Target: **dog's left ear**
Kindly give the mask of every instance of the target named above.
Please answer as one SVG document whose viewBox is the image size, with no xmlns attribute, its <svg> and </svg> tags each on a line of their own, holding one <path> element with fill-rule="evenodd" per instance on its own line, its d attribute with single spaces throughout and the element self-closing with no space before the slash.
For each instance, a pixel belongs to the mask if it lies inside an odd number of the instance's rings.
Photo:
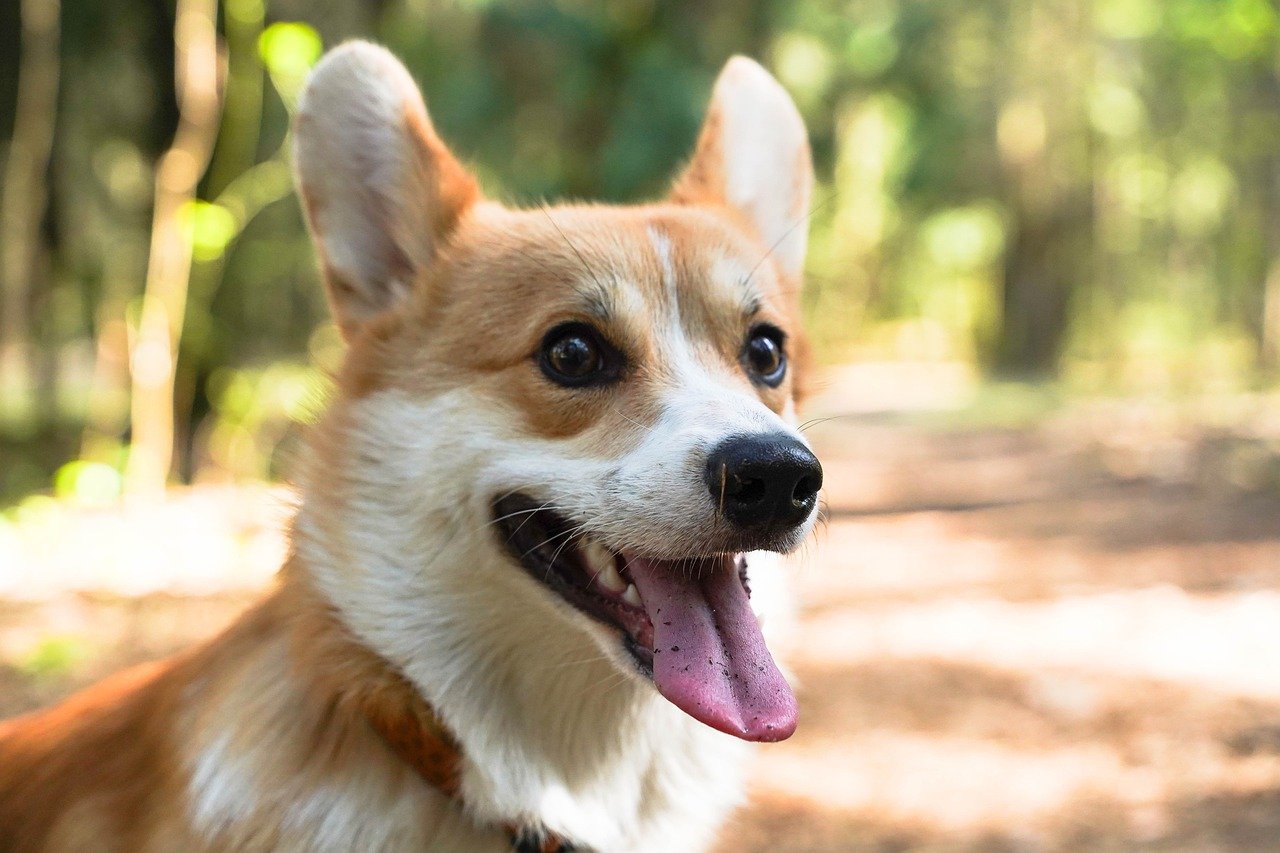
<svg viewBox="0 0 1280 853">
<path fill-rule="evenodd" d="M 419 282 L 464 213 L 480 196 L 475 180 L 453 156 L 435 132 L 418 88 L 403 65 L 383 48 L 364 42 L 349 42 L 326 55 L 312 73 L 300 99 L 295 128 L 294 160 L 297 183 L 322 268 L 335 318 L 348 339 L 367 320 L 392 308 Z"/>
<path fill-rule="evenodd" d="M 672 198 L 679 203 L 723 204 L 734 210 L 754 228 L 781 268 L 791 276 L 801 276 L 807 243 L 808 218 L 813 179 L 811 156 L 806 129 L 790 96 L 766 70 L 751 59 L 740 56 L 730 59 L 718 77 L 692 161 L 673 189 Z"/>
</svg>

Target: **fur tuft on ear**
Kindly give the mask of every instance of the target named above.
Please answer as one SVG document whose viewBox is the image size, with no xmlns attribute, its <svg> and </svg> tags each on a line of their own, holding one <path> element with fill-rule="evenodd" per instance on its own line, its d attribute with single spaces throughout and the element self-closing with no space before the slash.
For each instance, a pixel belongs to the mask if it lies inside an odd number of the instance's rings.
<svg viewBox="0 0 1280 853">
<path fill-rule="evenodd" d="M 294 151 L 295 176 L 305 213 L 318 252 L 335 318 L 348 337 L 365 321 L 395 306 L 418 282 L 465 211 L 480 197 L 476 182 L 447 149 L 434 130 L 418 88 L 403 65 L 384 48 L 365 42 L 349 42 L 328 53 L 314 69 L 301 96 L 295 126 Z"/>
<path fill-rule="evenodd" d="M 794 103 L 782 87 L 762 66 L 747 57 L 737 56 L 728 61 L 717 80 L 693 158 L 671 193 L 674 200 L 681 203 L 726 205 L 742 216 L 756 231 L 782 269 L 790 275 L 800 277 L 807 245 L 809 209 L 813 175 L 807 132 Z"/>
</svg>

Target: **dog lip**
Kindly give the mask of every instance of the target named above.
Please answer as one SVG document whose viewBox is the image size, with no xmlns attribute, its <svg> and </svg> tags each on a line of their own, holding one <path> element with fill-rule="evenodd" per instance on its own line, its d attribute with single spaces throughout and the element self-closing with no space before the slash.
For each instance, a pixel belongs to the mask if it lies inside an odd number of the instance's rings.
<svg viewBox="0 0 1280 853">
<path fill-rule="evenodd" d="M 583 551 L 585 538 L 577 525 L 545 505 L 523 494 L 518 493 L 501 497 L 493 502 L 495 525 L 506 549 L 528 574 L 571 606 L 596 620 L 623 633 L 625 646 L 641 674 L 653 678 L 652 624 L 643 606 L 632 601 L 636 595 L 624 561 L 615 554 L 615 570 L 625 587 L 615 591 L 591 566 L 591 560 Z"/>
</svg>

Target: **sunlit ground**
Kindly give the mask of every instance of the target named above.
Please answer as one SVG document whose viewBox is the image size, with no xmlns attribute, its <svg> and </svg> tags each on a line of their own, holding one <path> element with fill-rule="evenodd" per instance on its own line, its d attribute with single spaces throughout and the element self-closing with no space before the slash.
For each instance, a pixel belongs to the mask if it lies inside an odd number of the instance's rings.
<svg viewBox="0 0 1280 853">
<path fill-rule="evenodd" d="M 723 851 L 936 848 L 1274 848 L 1280 827 L 1280 400 L 1258 394 L 1175 402 L 1120 400 L 1052 406 L 1042 392 L 975 390 L 962 371 L 872 366 L 833 372 L 810 409 L 813 417 L 832 417 L 807 428 L 825 462 L 830 523 L 794 567 L 802 608 L 789 655 L 802 683 L 803 719 L 794 739 L 762 750 L 752 781 L 753 800 L 726 831 Z M 164 504 L 92 510 L 32 501 L 0 533 L 0 572 L 0 714 L 47 702 L 121 664 L 171 651 L 225 624 L 267 582 L 285 550 L 278 530 L 288 514 L 288 493 L 281 489 L 207 487 L 176 493 Z"/>
</svg>

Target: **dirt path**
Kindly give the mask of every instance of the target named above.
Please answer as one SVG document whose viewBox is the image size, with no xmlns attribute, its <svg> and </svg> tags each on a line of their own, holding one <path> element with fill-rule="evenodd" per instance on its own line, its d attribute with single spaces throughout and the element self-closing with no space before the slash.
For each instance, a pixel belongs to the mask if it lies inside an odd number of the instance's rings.
<svg viewBox="0 0 1280 853">
<path fill-rule="evenodd" d="M 802 609 L 791 655 L 802 684 L 802 727 L 792 740 L 763 749 L 753 776 L 753 798 L 726 833 L 721 850 L 1068 849 L 1274 849 L 1280 836 L 1280 559 L 1280 500 L 1256 438 L 1108 419 L 1102 428 L 1063 418 L 1020 428 L 939 429 L 865 412 L 824 422 L 809 430 L 826 463 L 830 523 L 795 571 Z M 208 569 L 175 585 L 140 586 L 0 605 L 0 715 L 51 700 L 123 663 L 164 654 L 222 626 L 249 600 L 279 554 L 268 531 L 281 515 L 236 498 L 226 519 L 213 501 L 174 547 L 232 537 L 243 568 L 227 590 L 209 584 Z M 142 523 L 147 533 L 172 524 Z"/>
<path fill-rule="evenodd" d="M 763 751 L 755 776 L 753 805 L 742 811 L 722 850 L 987 849 L 1275 849 L 1280 840 L 1280 542 L 1280 495 L 1271 490 L 1245 491 L 1216 477 L 1213 443 L 1203 434 L 1182 450 L 1191 462 L 1157 477 L 1110 457 L 1106 443 L 1081 439 L 1079 426 L 1050 425 L 1012 430 L 935 431 L 884 425 L 873 417 L 848 417 L 815 427 L 814 439 L 827 463 L 831 525 L 799 574 L 802 618 L 793 657 L 804 686 L 802 727 L 793 739 Z"/>
</svg>

